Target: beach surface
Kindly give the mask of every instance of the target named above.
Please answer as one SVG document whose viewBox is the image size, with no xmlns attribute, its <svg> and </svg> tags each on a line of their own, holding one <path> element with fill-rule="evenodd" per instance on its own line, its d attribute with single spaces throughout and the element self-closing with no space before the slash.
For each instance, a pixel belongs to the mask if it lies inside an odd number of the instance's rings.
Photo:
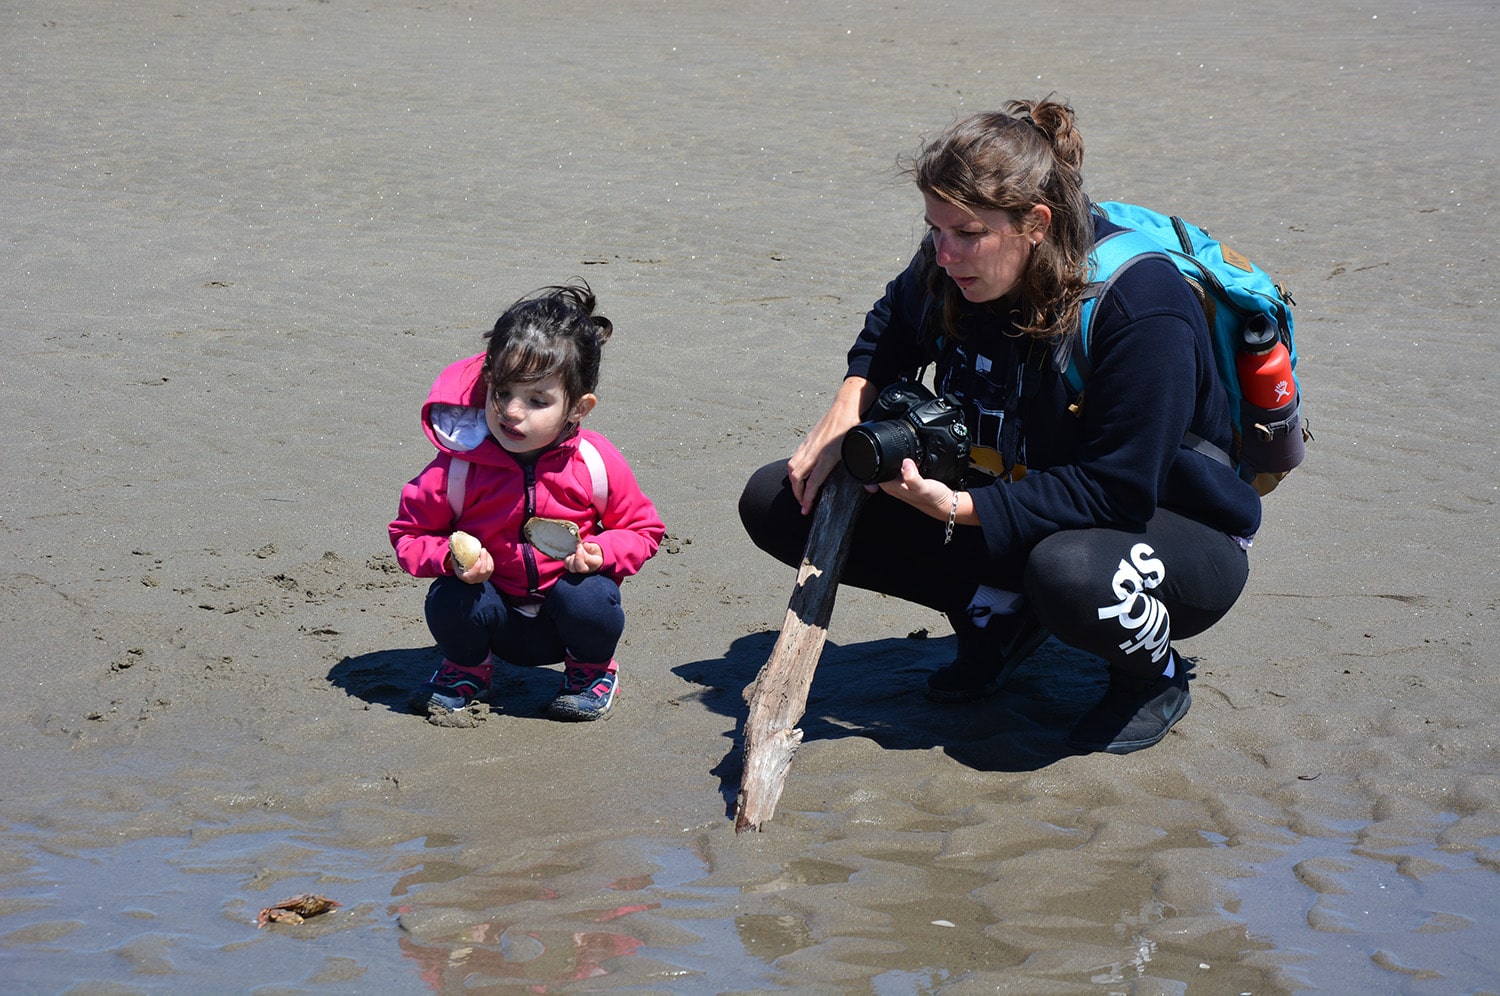
<svg viewBox="0 0 1500 996">
<path fill-rule="evenodd" d="M 0 378 L 0 697 L 0 988 L 17 993 L 538 991 L 1075 993 L 1500 992 L 1500 768 L 1496 458 L 1495 233 L 1500 227 L 1500 16 L 1493 2 L 1164 4 L 822 3 L 481 3 L 12 0 L 0 7 L 0 213 L 5 219 Z M 1103 687 L 1100 662 L 1049 642 L 996 700 L 955 709 L 924 700 L 924 677 L 952 657 L 952 632 L 938 613 L 853 590 L 841 591 L 780 808 L 761 834 L 733 832 L 745 695 L 781 627 L 794 575 L 748 543 L 734 507 L 748 473 L 787 454 L 830 401 L 863 315 L 921 238 L 921 200 L 894 163 L 958 115 L 1052 92 L 1074 104 L 1087 145 L 1087 190 L 1181 214 L 1254 259 L 1292 288 L 1311 445 L 1304 465 L 1267 499 L 1247 594 L 1225 622 L 1180 647 L 1197 659 L 1191 712 L 1158 747 L 1126 757 L 1068 755 L 1061 733 Z M 431 381 L 523 293 L 577 276 L 589 280 L 615 327 L 592 425 L 621 448 L 669 527 L 661 552 L 626 587 L 620 699 L 609 723 L 565 726 L 542 718 L 558 669 L 501 669 L 489 712 L 464 728 L 431 725 L 403 704 L 438 661 L 421 615 L 425 584 L 399 571 L 385 534 L 400 487 L 432 457 L 417 416 Z M 256 925 L 260 909 L 306 891 L 342 904 L 302 924 Z"/>
</svg>

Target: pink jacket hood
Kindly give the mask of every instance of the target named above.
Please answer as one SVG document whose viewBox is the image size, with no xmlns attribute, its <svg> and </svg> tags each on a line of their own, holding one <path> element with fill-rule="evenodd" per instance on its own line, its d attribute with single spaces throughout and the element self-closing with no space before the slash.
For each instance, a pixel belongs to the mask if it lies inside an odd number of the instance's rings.
<svg viewBox="0 0 1500 996">
<path fill-rule="evenodd" d="M 492 464 L 499 460 L 514 461 L 489 433 L 484 411 L 487 400 L 487 389 L 481 376 L 484 357 L 482 353 L 448 365 L 436 378 L 421 411 L 422 424 L 427 437 L 440 452 L 456 455 L 472 462 Z"/>
</svg>

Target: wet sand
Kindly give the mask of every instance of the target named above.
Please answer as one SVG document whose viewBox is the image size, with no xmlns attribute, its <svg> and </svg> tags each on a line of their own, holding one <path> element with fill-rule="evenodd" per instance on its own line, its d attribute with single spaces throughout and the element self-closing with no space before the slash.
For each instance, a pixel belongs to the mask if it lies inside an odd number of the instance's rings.
<svg viewBox="0 0 1500 996">
<path fill-rule="evenodd" d="M 1500 956 L 1488 942 L 1500 856 L 1495 453 L 1493 303 L 1500 19 L 1490 3 L 1321 5 L 1269 0 L 1251 11 L 1177 2 L 1137 9 L 1094 1 L 1007 15 L 990 4 L 583 4 L 142 2 L 124 6 L 18 0 L 0 11 L 0 208 L 7 222 L 0 433 L 3 454 L 0 746 L 0 975 L 11 992 L 420 992 L 520 986 L 686 992 L 1475 992 L 1500 990 Z M 743 538 L 733 504 L 750 470 L 785 454 L 827 404 L 862 316 L 920 237 L 920 202 L 892 164 L 957 114 L 1056 91 L 1080 111 L 1090 193 L 1165 208 L 1198 222 L 1290 283 L 1314 442 L 1306 464 L 1268 499 L 1248 592 L 1231 618 L 1182 647 L 1197 658 L 1192 712 L 1159 747 L 1125 758 L 1065 755 L 1059 733 L 1100 688 L 1099 663 L 1049 643 L 996 701 L 955 710 L 926 703 L 918 689 L 954 648 L 941 616 L 857 591 L 842 592 L 784 798 L 766 833 L 735 836 L 730 823 L 744 696 L 780 627 L 793 578 Z M 539 717 L 557 671 L 504 670 L 488 718 L 465 729 L 430 726 L 401 703 L 437 661 L 420 614 L 424 585 L 398 571 L 385 536 L 400 486 L 430 459 L 416 413 L 437 370 L 471 351 L 510 299 L 577 274 L 591 281 L 615 327 L 593 424 L 622 448 L 669 526 L 664 550 L 627 587 L 621 699 L 609 723 L 562 726 Z M 297 926 L 255 927 L 259 908 L 304 890 L 333 896 L 343 909 Z"/>
</svg>

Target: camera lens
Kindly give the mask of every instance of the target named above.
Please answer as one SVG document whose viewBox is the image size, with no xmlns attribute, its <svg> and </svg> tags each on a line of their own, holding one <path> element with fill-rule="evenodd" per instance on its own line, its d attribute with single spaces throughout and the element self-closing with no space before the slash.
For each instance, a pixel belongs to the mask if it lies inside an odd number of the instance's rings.
<svg viewBox="0 0 1500 996">
<path fill-rule="evenodd" d="M 842 457 L 849 474 L 862 483 L 871 484 L 893 479 L 899 476 L 902 460 L 906 458 L 919 459 L 920 451 L 916 431 L 904 419 L 862 423 L 849 430 L 842 443 Z"/>
</svg>

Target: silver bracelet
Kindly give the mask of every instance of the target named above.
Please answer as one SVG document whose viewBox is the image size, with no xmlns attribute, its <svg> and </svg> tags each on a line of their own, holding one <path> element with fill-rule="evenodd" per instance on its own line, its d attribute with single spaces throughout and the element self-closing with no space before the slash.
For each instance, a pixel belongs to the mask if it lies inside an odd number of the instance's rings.
<svg viewBox="0 0 1500 996">
<path fill-rule="evenodd" d="M 956 490 L 952 492 L 952 503 L 945 530 L 944 541 L 944 545 L 948 545 L 951 541 L 955 525 L 959 499 L 959 494 Z"/>
</svg>

